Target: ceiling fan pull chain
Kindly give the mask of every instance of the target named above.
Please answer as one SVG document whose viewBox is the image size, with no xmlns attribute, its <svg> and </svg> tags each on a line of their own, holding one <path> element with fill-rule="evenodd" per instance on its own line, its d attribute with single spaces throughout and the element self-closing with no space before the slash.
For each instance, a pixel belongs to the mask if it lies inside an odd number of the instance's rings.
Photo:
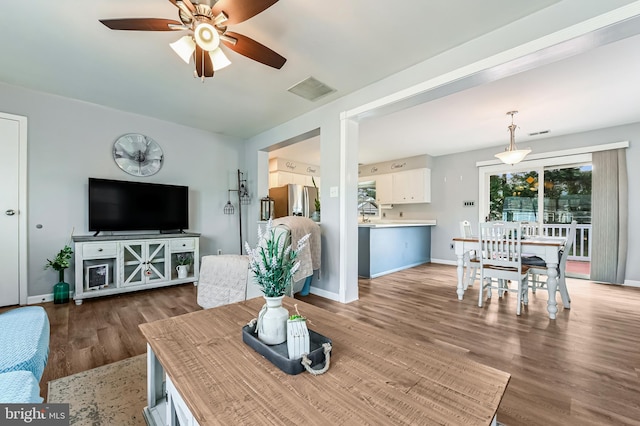
<svg viewBox="0 0 640 426">
<path fill-rule="evenodd" d="M 203 49 L 201 49 L 201 57 L 202 63 L 201 61 L 202 66 L 202 70 L 201 81 L 203 84 L 205 81 L 205 73 L 206 75 L 205 67 L 206 69 L 205 60 L 205 50 Z"/>
</svg>

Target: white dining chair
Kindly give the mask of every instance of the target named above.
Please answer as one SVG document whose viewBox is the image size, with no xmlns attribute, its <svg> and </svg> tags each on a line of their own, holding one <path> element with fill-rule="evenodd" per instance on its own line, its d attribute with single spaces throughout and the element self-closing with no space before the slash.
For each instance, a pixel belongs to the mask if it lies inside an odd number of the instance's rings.
<svg viewBox="0 0 640 426">
<path fill-rule="evenodd" d="M 463 258 L 463 266 L 464 270 L 463 281 L 463 286 L 464 290 L 473 285 L 477 278 L 479 264 L 476 258 L 475 250 L 471 250 L 464 253 Z M 470 222 L 468 220 L 460 221 L 460 235 L 464 238 L 473 238 L 473 233 Z"/>
<path fill-rule="evenodd" d="M 489 222 L 479 224 L 479 248 L 477 255 L 480 261 L 480 284 L 478 306 L 483 307 L 485 290 L 487 294 L 487 298 L 491 298 L 492 290 L 497 290 L 500 297 L 506 292 L 515 292 L 517 296 L 517 303 L 516 314 L 521 315 L 521 304 L 528 304 L 528 266 L 521 264 L 521 240 L 522 234 L 520 224 L 516 222 Z M 508 286 L 507 281 L 517 282 L 517 288 L 513 289 Z"/>
<path fill-rule="evenodd" d="M 531 237 L 540 236 L 542 235 L 542 226 L 539 222 L 529 221 L 520 221 L 523 237 L 527 238 Z"/>
<path fill-rule="evenodd" d="M 571 301 L 566 284 L 566 265 L 569 253 L 575 242 L 577 223 L 574 219 L 570 225 L 569 229 L 567 233 L 566 241 L 562 249 L 559 253 L 559 260 L 557 270 L 557 280 L 558 284 L 557 288 L 560 292 L 565 306 Z M 529 286 L 534 294 L 537 288 L 544 288 L 546 285 L 546 279 L 543 280 L 541 276 L 547 276 L 548 272 L 545 261 L 537 256 L 532 257 L 523 257 L 523 263 L 529 266 L 529 271 L 531 277 Z"/>
</svg>

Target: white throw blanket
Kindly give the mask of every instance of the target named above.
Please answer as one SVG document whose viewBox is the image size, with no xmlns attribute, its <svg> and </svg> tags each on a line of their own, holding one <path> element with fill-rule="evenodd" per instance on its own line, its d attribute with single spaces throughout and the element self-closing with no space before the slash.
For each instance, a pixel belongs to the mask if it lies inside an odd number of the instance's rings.
<svg viewBox="0 0 640 426">
<path fill-rule="evenodd" d="M 244 255 L 209 255 L 202 258 L 197 294 L 197 303 L 205 309 L 237 302 L 245 300 L 249 260 L 248 256 Z"/>
<path fill-rule="evenodd" d="M 296 249 L 298 241 L 307 234 L 311 234 L 307 244 L 298 254 L 298 258 L 300 262 L 300 266 L 293 277 L 293 281 L 296 282 L 313 274 L 313 271 L 320 269 L 321 259 L 321 233 L 320 226 L 309 218 L 297 216 L 288 216 L 272 220 L 272 226 L 283 226 L 289 229 L 291 235 L 292 245 L 292 249 Z"/>
</svg>

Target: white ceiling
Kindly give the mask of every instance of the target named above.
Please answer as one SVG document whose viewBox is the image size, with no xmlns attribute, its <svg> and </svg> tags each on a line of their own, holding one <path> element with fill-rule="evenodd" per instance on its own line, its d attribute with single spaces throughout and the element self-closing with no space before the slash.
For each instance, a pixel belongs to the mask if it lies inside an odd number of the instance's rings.
<svg viewBox="0 0 640 426">
<path fill-rule="evenodd" d="M 369 0 L 280 1 L 267 10 L 229 30 L 250 36 L 289 59 L 281 70 L 276 70 L 226 50 L 232 64 L 203 83 L 192 77 L 194 66 L 183 63 L 168 46 L 185 32 L 112 31 L 101 24 L 97 19 L 147 17 L 177 19 L 177 9 L 167 0 L 94 0 L 90 4 L 64 0 L 55 2 L 14 1 L 3 4 L 0 51 L 0 81 L 242 138 L 250 137 L 408 67 L 553 4 L 559 0 L 514 1 L 510 0 L 451 0 L 405 1 L 391 7 L 380 7 Z M 567 60 L 438 99 L 407 110 L 361 123 L 360 163 L 368 163 L 423 154 L 439 155 L 507 143 L 508 110 L 520 110 L 514 119 L 520 127 L 515 137 L 519 145 L 528 143 L 527 133 L 550 129 L 549 137 L 640 120 L 638 97 L 640 85 L 634 84 L 640 67 L 639 40 L 631 38 Z M 311 75 L 338 91 L 313 103 L 287 92 L 287 88 Z M 310 152 L 305 149 L 305 160 L 310 163 Z"/>
<path fill-rule="evenodd" d="M 520 111 L 513 118 L 517 125 L 516 142 L 519 147 L 527 147 L 536 140 L 631 123 L 640 122 L 640 86 L 637 82 L 640 71 L 640 36 L 633 36 L 589 51 L 579 55 L 453 94 L 384 116 L 362 121 L 359 130 L 359 163 L 368 164 L 425 154 L 437 156 L 501 145 L 507 146 L 509 139 L 508 126 L 512 120 L 506 113 L 513 110 Z M 304 142 L 281 149 L 269 154 L 295 160 L 319 163 L 319 136 Z M 541 135 L 529 135 L 540 131 L 550 131 Z"/>
<path fill-rule="evenodd" d="M 258 15 L 229 29 L 254 39 L 289 59 L 280 71 L 225 50 L 233 64 L 203 83 L 192 77 L 194 64 L 186 65 L 168 45 L 184 35 L 184 31 L 151 32 L 110 30 L 100 23 L 99 19 L 152 17 L 178 19 L 178 9 L 167 0 L 93 0 L 89 2 L 62 0 L 41 2 L 23 1 L 2 2 L 0 57 L 0 81 L 162 119 L 214 132 L 246 138 L 266 130 L 419 62 L 557 2 L 559 0 L 486 0 L 482 2 L 465 0 L 403 1 L 401 7 L 391 4 L 384 7 L 370 0 L 326 0 L 320 1 L 282 0 Z M 314 103 L 287 92 L 287 88 L 312 75 L 338 91 Z"/>
<path fill-rule="evenodd" d="M 393 114 L 360 123 L 360 151 L 359 162 L 366 164 L 424 154 L 436 156 L 508 144 L 511 119 L 507 112 L 514 110 L 520 111 L 514 117 L 514 123 L 518 125 L 516 132 L 516 143 L 520 148 L 541 139 L 631 123 L 640 121 L 640 84 L 636 84 L 640 73 L 640 36 L 635 36 L 591 50 L 582 54 L 444 97 Z M 529 136 L 540 131 L 550 131 L 546 134 Z"/>
</svg>

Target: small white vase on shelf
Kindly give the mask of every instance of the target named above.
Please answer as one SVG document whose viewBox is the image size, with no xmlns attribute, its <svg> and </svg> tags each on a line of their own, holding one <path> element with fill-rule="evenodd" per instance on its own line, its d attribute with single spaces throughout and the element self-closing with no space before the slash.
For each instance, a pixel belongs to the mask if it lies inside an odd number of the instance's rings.
<svg viewBox="0 0 640 426">
<path fill-rule="evenodd" d="M 178 265 L 176 268 L 176 269 L 178 276 L 179 279 L 187 278 L 189 269 L 189 265 Z"/>
<path fill-rule="evenodd" d="M 256 329 L 257 327 L 258 338 L 267 345 L 276 345 L 285 342 L 287 338 L 287 321 L 289 314 L 286 308 L 282 307 L 282 301 L 285 296 L 273 297 L 263 296 L 266 302 L 265 306 L 261 310 L 258 316 Z"/>
</svg>

